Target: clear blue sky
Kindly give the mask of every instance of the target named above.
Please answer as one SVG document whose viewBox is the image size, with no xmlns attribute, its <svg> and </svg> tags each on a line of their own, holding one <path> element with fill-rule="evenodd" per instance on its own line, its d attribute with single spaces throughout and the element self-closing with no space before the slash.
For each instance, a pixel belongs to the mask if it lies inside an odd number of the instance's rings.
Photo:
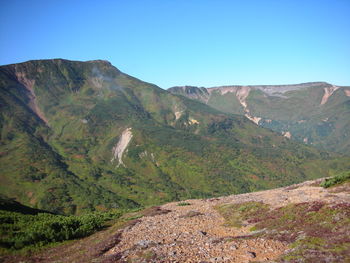
<svg viewBox="0 0 350 263">
<path fill-rule="evenodd" d="M 236 84 L 281 84 L 314 81 L 325 81 L 339 85 L 350 85 L 350 0 L 243 0 L 239 1 L 207 0 L 124 0 L 116 1 L 62 0 L 58 1 L 42 0 L 2 0 L 0 8 L 0 65 L 36 59 L 61 58 L 76 60 L 84 60 L 103 59 L 107 60 L 124 72 L 164 88 L 176 85 L 210 86 Z"/>
</svg>

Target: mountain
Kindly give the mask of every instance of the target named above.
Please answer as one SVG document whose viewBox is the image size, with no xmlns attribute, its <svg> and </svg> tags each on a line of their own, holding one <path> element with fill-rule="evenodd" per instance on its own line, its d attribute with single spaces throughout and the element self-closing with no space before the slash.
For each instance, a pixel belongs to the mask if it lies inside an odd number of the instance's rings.
<svg viewBox="0 0 350 263">
<path fill-rule="evenodd" d="M 350 87 L 344 87 L 332 85 L 324 82 L 314 82 L 292 85 L 271 85 L 249 86 L 227 86 L 208 88 L 187 86 L 170 88 L 169 91 L 175 94 L 179 94 L 195 100 L 200 101 L 214 108 L 227 113 L 244 115 L 260 126 L 271 129 L 285 135 L 286 137 L 318 147 L 319 149 L 344 153 L 350 155 Z"/>
<path fill-rule="evenodd" d="M 240 193 L 276 187 L 349 170 L 350 164 L 348 157 L 322 151 L 290 140 L 276 133 L 257 126 L 245 117 L 224 113 L 200 102 L 176 95 L 123 73 L 106 61 L 101 60 L 84 62 L 55 59 L 31 61 L 0 67 L 0 125 L 1 129 L 0 160 L 0 193 L 8 198 L 14 198 L 25 205 L 61 214 L 79 214 L 96 210 L 104 211 L 113 208 L 130 208 L 189 198 L 199 198 Z"/>
</svg>

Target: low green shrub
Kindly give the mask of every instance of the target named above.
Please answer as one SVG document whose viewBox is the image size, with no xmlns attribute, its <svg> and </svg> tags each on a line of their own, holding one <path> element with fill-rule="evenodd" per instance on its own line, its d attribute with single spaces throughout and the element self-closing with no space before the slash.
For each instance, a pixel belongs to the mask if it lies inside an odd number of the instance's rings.
<svg viewBox="0 0 350 263">
<path fill-rule="evenodd" d="M 336 185 L 340 184 L 346 181 L 350 181 L 350 171 L 348 171 L 336 175 L 336 176 L 327 179 L 323 182 L 321 184 L 322 187 L 327 188 Z"/>
<path fill-rule="evenodd" d="M 119 211 L 105 212 L 99 212 L 78 216 L 70 216 L 56 215 L 45 213 L 40 213 L 36 215 L 27 215 L 15 212 L 4 211 L 0 210 L 0 246 L 9 249 L 21 249 L 25 247 L 39 247 L 51 243 L 83 237 L 89 235 L 103 227 L 106 221 L 120 217 L 123 213 Z"/>
<path fill-rule="evenodd" d="M 181 202 L 176 205 L 178 206 L 187 206 L 192 205 L 190 203 L 186 202 Z"/>
</svg>

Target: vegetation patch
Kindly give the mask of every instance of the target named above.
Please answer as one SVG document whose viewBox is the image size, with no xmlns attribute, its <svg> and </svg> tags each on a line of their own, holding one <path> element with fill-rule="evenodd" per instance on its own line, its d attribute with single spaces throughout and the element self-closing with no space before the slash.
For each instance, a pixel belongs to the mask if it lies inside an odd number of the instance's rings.
<svg viewBox="0 0 350 263">
<path fill-rule="evenodd" d="M 181 202 L 176 205 L 178 206 L 187 206 L 191 205 L 191 203 L 185 202 Z"/>
<path fill-rule="evenodd" d="M 241 222 L 254 223 L 254 235 L 246 236 L 244 238 L 261 237 L 290 243 L 291 248 L 290 252 L 280 259 L 283 262 L 299 262 L 298 259 L 303 259 L 303 262 L 350 262 L 350 203 L 328 204 L 316 201 L 303 203 L 286 205 L 287 206 L 270 210 L 265 207 L 251 202 L 240 204 L 228 204 L 217 207 L 218 211 L 226 218 L 227 225 L 239 227 L 243 225 Z"/>
<path fill-rule="evenodd" d="M 335 176 L 334 177 L 325 179 L 325 181 L 321 183 L 321 186 L 325 188 L 328 188 L 334 186 L 339 185 L 345 182 L 350 182 L 350 171 L 346 171 L 348 172 L 343 172 L 338 174 Z"/>
<path fill-rule="evenodd" d="M 134 263 L 151 262 L 156 262 L 157 258 L 157 256 L 155 252 L 151 250 L 148 250 L 144 251 L 139 251 L 136 255 L 130 256 L 129 255 L 126 262 L 129 263 Z"/>
<path fill-rule="evenodd" d="M 247 220 L 251 222 L 252 218 L 258 217 L 259 215 L 264 213 L 269 210 L 269 206 L 263 203 L 259 202 L 244 202 L 246 203 L 232 204 L 226 204 L 220 205 L 215 207 L 218 212 L 225 218 L 225 226 L 237 227 L 241 227 L 245 225 Z"/>
<path fill-rule="evenodd" d="M 0 262 L 74 262 L 78 263 L 93 262 L 105 263 L 118 261 L 121 257 L 121 253 L 106 255 L 104 254 L 121 241 L 121 233 L 120 229 L 127 227 L 131 227 L 139 223 L 138 218 L 148 215 L 159 213 L 163 213 L 169 210 L 163 210 L 158 207 L 151 207 L 143 210 L 137 209 L 126 211 L 126 210 L 106 212 L 102 212 L 81 216 L 61 216 L 48 214 L 58 219 L 59 218 L 74 218 L 78 220 L 88 216 L 101 219 L 99 227 L 93 230 L 94 233 L 86 237 L 64 242 L 52 242 L 45 245 L 36 243 L 25 247 L 21 249 L 9 248 L 3 244 L 4 239 L 16 235 L 10 230 L 3 232 L 4 225 L 1 220 L 1 235 Z M 40 210 L 34 209 L 36 213 L 32 221 L 37 217 L 42 216 Z M 46 224 L 46 220 L 42 220 L 42 224 Z M 27 216 L 22 214 L 16 213 L 20 216 Z"/>
<path fill-rule="evenodd" d="M 57 215 L 46 213 L 38 213 L 37 215 L 23 214 L 17 212 L 13 212 L 0 210 L 0 246 L 4 249 L 10 250 L 29 249 L 37 248 L 52 243 L 84 237 L 89 235 L 98 230 L 102 229 L 107 221 L 113 219 L 118 218 L 122 215 L 121 211 L 117 210 L 106 212 L 98 212 L 77 216 L 69 216 Z"/>
</svg>

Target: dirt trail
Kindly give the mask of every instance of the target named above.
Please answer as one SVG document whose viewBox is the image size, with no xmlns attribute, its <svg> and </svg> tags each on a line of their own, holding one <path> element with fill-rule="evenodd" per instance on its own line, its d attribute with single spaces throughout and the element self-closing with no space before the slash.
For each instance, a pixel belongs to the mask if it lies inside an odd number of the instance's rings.
<svg viewBox="0 0 350 263">
<path fill-rule="evenodd" d="M 288 244 L 277 241 L 259 238 L 246 240 L 233 238 L 240 236 L 249 235 L 252 224 L 241 228 L 224 227 L 224 219 L 215 209 L 215 205 L 227 203 L 240 203 L 250 201 L 255 201 L 267 203 L 273 208 L 292 203 L 320 200 L 335 202 L 339 200 L 350 202 L 350 196 L 346 193 L 331 193 L 327 190 L 313 185 L 319 184 L 319 181 L 309 181 L 304 183 L 284 188 L 204 200 L 186 200 L 191 205 L 179 206 L 179 202 L 171 203 L 161 206 L 162 210 L 168 210 L 170 212 L 150 217 L 146 216 L 140 219 L 139 223 L 123 231 L 121 242 L 109 251 L 107 255 L 118 254 L 122 262 L 151 262 L 242 262 L 263 261 L 268 262 L 275 259 L 288 250 Z M 139 261 L 141 257 L 147 261 Z"/>
</svg>

